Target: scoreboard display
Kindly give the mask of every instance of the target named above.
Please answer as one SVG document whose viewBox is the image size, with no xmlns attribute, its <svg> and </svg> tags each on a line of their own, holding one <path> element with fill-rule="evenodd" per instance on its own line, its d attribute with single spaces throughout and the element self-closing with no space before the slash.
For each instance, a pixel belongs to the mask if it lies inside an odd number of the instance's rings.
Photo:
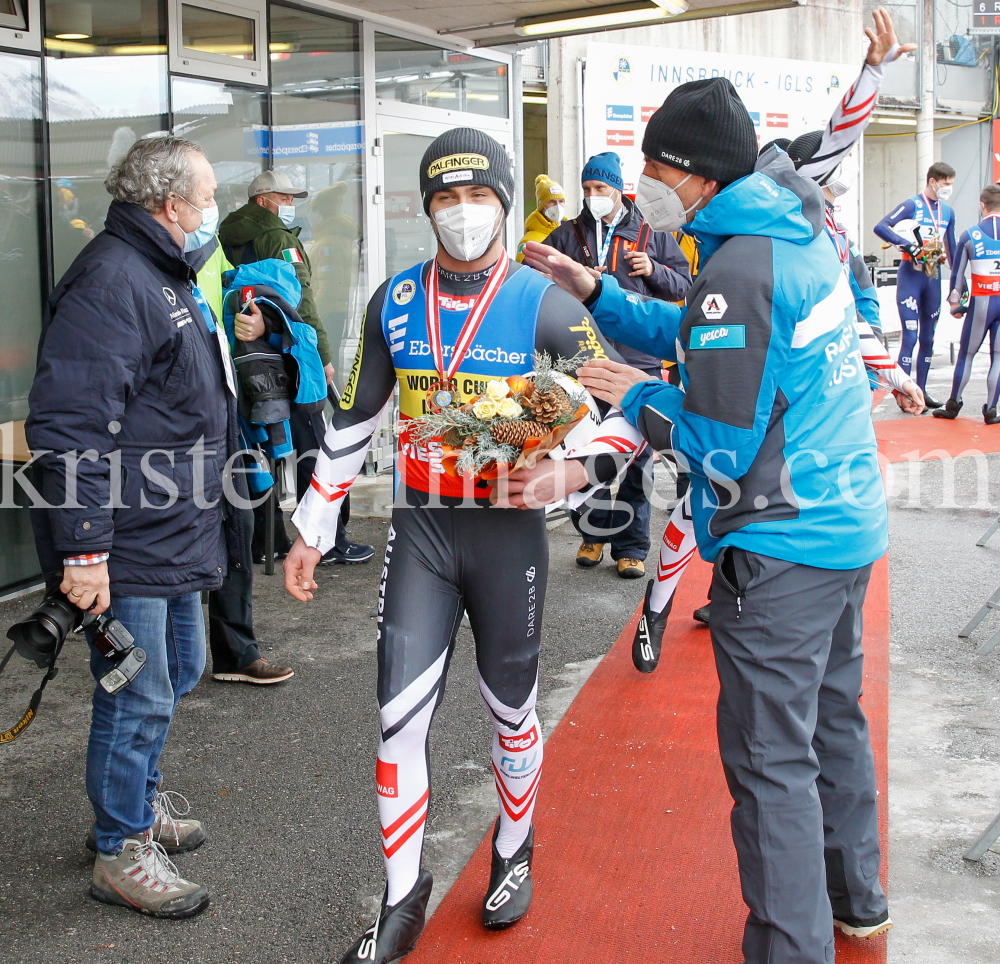
<svg viewBox="0 0 1000 964">
<path fill-rule="evenodd" d="M 978 34 L 1000 34 L 1000 0 L 975 0 L 972 19 L 971 33 Z"/>
</svg>

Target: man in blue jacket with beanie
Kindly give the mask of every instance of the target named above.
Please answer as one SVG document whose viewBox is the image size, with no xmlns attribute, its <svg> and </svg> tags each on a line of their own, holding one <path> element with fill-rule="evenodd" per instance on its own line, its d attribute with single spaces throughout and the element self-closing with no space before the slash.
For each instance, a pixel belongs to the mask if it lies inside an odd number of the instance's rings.
<svg viewBox="0 0 1000 964">
<path fill-rule="evenodd" d="M 880 858 L 874 764 L 867 723 L 859 704 L 863 666 L 861 613 L 872 565 L 887 548 L 887 516 L 850 284 L 824 223 L 823 197 L 817 184 L 797 175 L 787 154 L 772 146 L 757 160 L 754 124 L 731 84 L 721 77 L 680 85 L 652 117 L 644 138 L 645 167 L 636 199 L 653 226 L 668 231 L 685 226 L 698 239 L 702 268 L 682 308 L 623 291 L 613 278 L 598 279 L 546 246 L 526 245 L 524 258 L 584 300 L 604 333 L 678 362 L 685 391 L 617 363 L 591 362 L 579 375 L 595 395 L 618 405 L 656 449 L 674 452 L 690 469 L 696 538 L 703 558 L 714 563 L 711 630 L 719 678 L 718 731 L 722 763 L 734 803 L 731 822 L 748 916 L 743 941 L 745 964 L 827 964 L 834 959 L 834 926 L 859 939 L 882 934 L 892 926 L 879 876 Z"/>
</svg>

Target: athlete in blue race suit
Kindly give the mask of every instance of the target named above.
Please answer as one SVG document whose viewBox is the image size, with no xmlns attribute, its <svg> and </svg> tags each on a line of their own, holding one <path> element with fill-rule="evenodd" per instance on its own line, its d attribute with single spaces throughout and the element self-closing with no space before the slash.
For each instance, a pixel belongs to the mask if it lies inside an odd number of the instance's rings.
<svg viewBox="0 0 1000 964">
<path fill-rule="evenodd" d="M 971 374 L 973 360 L 988 332 L 990 339 L 991 362 L 987 380 L 987 401 L 983 406 L 983 414 L 986 424 L 998 423 L 997 408 L 1000 392 L 1000 276 L 1000 228 L 997 223 L 1000 213 L 1000 186 L 988 185 L 982 192 L 980 198 L 982 222 L 963 233 L 959 241 L 948 299 L 953 316 L 960 317 L 963 312 L 960 303 L 966 288 L 966 268 L 971 267 L 970 297 L 961 336 L 960 353 L 956 363 L 951 394 L 944 407 L 932 413 L 937 417 L 955 419 L 962 407 L 962 395 Z"/>
<path fill-rule="evenodd" d="M 939 408 L 941 404 L 927 396 L 925 385 L 933 354 L 934 334 L 941 307 L 940 268 L 935 268 L 929 275 L 915 259 L 920 255 L 921 246 L 936 239 L 944 244 L 949 268 L 954 260 L 955 244 L 954 211 L 944 202 L 951 196 L 955 175 L 954 168 L 939 161 L 928 169 L 925 189 L 922 193 L 909 198 L 882 219 L 874 228 L 875 235 L 902 250 L 902 257 L 897 280 L 897 300 L 902 330 L 899 364 L 908 374 L 912 369 L 914 346 L 918 349 L 916 371 L 918 385 L 924 391 L 927 407 Z M 893 227 L 905 220 L 916 220 L 920 243 L 896 233 Z"/>
</svg>

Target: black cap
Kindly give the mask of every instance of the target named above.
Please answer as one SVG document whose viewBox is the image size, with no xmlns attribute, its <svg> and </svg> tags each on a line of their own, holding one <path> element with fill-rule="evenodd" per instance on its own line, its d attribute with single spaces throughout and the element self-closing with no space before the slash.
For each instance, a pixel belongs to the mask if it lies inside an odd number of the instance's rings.
<svg viewBox="0 0 1000 964">
<path fill-rule="evenodd" d="M 789 156 L 797 168 L 812 158 L 822 141 L 823 130 L 815 130 L 801 135 L 793 140 L 786 149 Z"/>
<path fill-rule="evenodd" d="M 435 192 L 462 185 L 478 185 L 490 187 L 497 194 L 505 213 L 509 213 L 514 201 L 514 180 L 510 159 L 504 147 L 492 137 L 480 130 L 469 128 L 456 128 L 445 132 L 433 141 L 424 153 L 420 166 L 420 187 L 425 213 L 429 214 L 430 200 Z"/>
<path fill-rule="evenodd" d="M 649 120 L 642 143 L 642 151 L 648 158 L 726 185 L 753 172 L 757 156 L 757 138 L 752 119 L 732 84 L 726 78 L 715 77 L 682 84 L 674 90 Z"/>
<path fill-rule="evenodd" d="M 758 157 L 761 157 L 769 147 L 774 146 L 787 153 L 792 141 L 788 138 L 777 138 L 764 144 L 758 151 Z"/>
</svg>

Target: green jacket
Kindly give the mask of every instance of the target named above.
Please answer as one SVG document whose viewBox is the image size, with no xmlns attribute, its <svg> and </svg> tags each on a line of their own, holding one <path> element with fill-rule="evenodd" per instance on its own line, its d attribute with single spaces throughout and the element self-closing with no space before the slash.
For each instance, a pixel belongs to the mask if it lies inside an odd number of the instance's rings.
<svg viewBox="0 0 1000 964">
<path fill-rule="evenodd" d="M 300 228 L 288 229 L 277 215 L 251 201 L 224 218 L 219 230 L 219 238 L 229 260 L 234 266 L 270 258 L 288 261 L 295 264 L 296 272 L 302 287 L 302 297 L 298 310 L 301 319 L 316 329 L 319 354 L 324 365 L 333 361 L 327 334 L 317 311 L 311 284 L 311 263 L 299 238 Z"/>
</svg>

